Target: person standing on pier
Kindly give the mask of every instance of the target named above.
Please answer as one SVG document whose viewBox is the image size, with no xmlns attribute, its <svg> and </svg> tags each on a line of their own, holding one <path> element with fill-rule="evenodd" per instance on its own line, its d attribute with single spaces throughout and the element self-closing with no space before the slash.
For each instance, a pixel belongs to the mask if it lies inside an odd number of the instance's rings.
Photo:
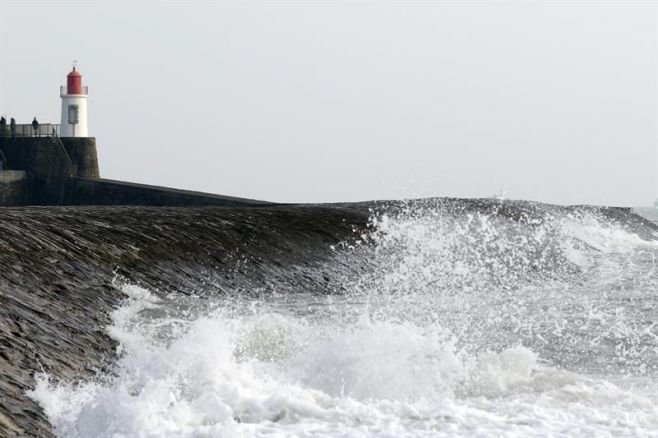
<svg viewBox="0 0 658 438">
<path fill-rule="evenodd" d="M 38 136 L 39 134 L 39 124 L 36 118 L 35 116 L 32 122 L 32 127 L 34 132 L 34 136 Z"/>
<path fill-rule="evenodd" d="M 15 137 L 16 135 L 16 122 L 14 118 L 12 117 L 10 120 L 10 131 L 11 137 Z"/>
</svg>

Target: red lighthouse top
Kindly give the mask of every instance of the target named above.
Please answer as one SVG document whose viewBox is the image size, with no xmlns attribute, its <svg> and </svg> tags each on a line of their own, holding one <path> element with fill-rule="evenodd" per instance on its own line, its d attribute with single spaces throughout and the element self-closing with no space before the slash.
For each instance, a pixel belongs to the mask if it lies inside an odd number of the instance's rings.
<svg viewBox="0 0 658 438">
<path fill-rule="evenodd" d="M 82 77 L 80 73 L 76 69 L 74 66 L 73 69 L 67 76 L 67 94 L 71 95 L 72 94 L 74 95 L 79 94 L 83 94 L 82 89 Z"/>
</svg>

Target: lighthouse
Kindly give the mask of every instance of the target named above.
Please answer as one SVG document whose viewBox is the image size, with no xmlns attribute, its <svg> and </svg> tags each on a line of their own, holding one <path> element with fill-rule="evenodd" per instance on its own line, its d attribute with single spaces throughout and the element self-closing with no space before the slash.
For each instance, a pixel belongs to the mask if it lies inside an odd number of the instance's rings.
<svg viewBox="0 0 658 438">
<path fill-rule="evenodd" d="M 87 86 L 82 86 L 82 75 L 77 71 L 75 65 L 72 70 L 67 76 L 67 85 L 60 88 L 60 95 L 62 102 L 60 137 L 88 137 L 87 116 L 87 107 L 88 91 Z"/>
</svg>

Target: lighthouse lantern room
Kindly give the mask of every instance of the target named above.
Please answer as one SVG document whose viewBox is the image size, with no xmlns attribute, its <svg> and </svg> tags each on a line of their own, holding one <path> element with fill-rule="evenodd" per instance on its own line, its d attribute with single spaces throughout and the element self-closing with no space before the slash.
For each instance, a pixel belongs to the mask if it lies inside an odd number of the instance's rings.
<svg viewBox="0 0 658 438">
<path fill-rule="evenodd" d="M 72 70 L 67 76 L 67 85 L 60 88 L 60 96 L 62 100 L 60 137 L 88 137 L 87 116 L 87 104 L 88 92 L 87 87 L 82 85 L 82 77 L 74 65 Z"/>
</svg>

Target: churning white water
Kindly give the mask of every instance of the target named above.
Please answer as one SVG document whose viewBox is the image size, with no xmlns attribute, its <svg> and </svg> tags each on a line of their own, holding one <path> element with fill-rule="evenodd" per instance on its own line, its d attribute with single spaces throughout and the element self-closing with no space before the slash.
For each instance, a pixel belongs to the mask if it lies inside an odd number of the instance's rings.
<svg viewBox="0 0 658 438">
<path fill-rule="evenodd" d="M 354 254 L 371 258 L 369 272 L 344 279 L 348 294 L 316 297 L 286 289 L 264 299 L 167 297 L 162 299 L 134 285 L 122 286 L 129 298 L 114 314 L 109 334 L 119 342 L 120 357 L 113 374 L 80 384 L 51 381 L 48 375 L 41 375 L 31 396 L 40 402 L 60 437 L 97 437 L 383 436 L 658 436 L 658 240 L 646 240 L 589 212 L 558 216 L 548 213 L 521 222 L 482 214 L 450 215 L 438 208 L 420 208 L 389 216 L 373 218 L 373 249 Z"/>
</svg>

